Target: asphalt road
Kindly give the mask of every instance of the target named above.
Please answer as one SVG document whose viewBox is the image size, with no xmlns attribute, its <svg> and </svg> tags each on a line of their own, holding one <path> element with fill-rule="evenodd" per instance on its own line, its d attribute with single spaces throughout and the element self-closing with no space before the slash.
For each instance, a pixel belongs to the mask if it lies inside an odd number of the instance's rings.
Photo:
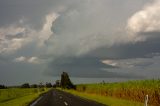
<svg viewBox="0 0 160 106">
<path fill-rule="evenodd" d="M 89 100 L 81 98 L 77 96 L 74 96 L 74 95 L 58 90 L 54 89 L 50 91 L 45 94 L 41 97 L 35 102 L 30 105 L 31 106 L 105 106 L 105 105 Z"/>
</svg>

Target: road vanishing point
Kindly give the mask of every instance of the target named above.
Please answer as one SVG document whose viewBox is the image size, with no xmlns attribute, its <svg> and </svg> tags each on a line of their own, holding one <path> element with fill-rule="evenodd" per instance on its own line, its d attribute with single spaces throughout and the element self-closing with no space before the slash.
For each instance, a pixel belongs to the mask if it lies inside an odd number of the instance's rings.
<svg viewBox="0 0 160 106">
<path fill-rule="evenodd" d="M 68 93 L 60 90 L 54 89 L 52 90 L 51 90 L 39 98 L 29 106 L 107 106 L 102 104 L 101 104 L 94 101 L 93 101 L 79 97 Z"/>
</svg>

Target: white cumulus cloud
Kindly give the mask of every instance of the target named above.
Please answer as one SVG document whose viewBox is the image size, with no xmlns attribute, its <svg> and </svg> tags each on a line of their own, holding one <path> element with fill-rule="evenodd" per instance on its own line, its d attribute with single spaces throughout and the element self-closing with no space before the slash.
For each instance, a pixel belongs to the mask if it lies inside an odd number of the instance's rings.
<svg viewBox="0 0 160 106">
<path fill-rule="evenodd" d="M 31 63 L 36 63 L 34 64 L 40 63 L 39 58 L 35 57 L 32 57 L 28 59 L 28 62 Z"/>
<path fill-rule="evenodd" d="M 132 15 L 128 21 L 128 23 L 127 28 L 130 33 L 132 33 L 133 36 L 139 37 L 138 34 L 138 33 L 142 34 L 140 33 L 156 32 L 160 32 L 160 0 L 153 0 L 152 2 L 146 5 L 145 5 L 143 9 L 137 12 L 133 15 Z M 143 36 L 144 39 L 147 36 Z"/>
<path fill-rule="evenodd" d="M 131 68 L 142 67 L 146 67 L 153 64 L 157 62 L 157 60 L 155 60 L 160 58 L 160 56 L 155 56 L 152 58 L 139 58 L 127 59 L 113 60 L 102 60 L 102 63 L 109 65 L 110 65 L 121 68 Z"/>
<path fill-rule="evenodd" d="M 21 56 L 16 58 L 12 61 L 20 63 L 24 62 L 23 63 L 37 64 L 41 64 L 46 62 L 46 61 L 37 57 L 27 57 Z"/>
<path fill-rule="evenodd" d="M 39 30 L 31 29 L 30 26 L 26 25 L 21 22 L 23 20 L 20 20 L 20 23 L 18 23 L 12 24 L 7 27 L 1 27 L 0 30 L 0 54 L 11 54 L 15 52 L 20 49 L 26 45 L 30 44 L 31 42 L 35 42 L 36 46 L 38 47 L 42 47 L 44 45 L 45 41 L 49 39 L 49 37 L 54 33 L 51 30 L 52 25 L 53 21 L 57 18 L 58 15 L 53 13 L 51 14 L 46 15 L 45 20 L 45 21 L 44 25 L 43 25 L 41 30 Z"/>
<path fill-rule="evenodd" d="M 26 57 L 22 56 L 21 57 L 15 58 L 14 61 L 17 62 L 22 62 L 26 61 Z"/>
<path fill-rule="evenodd" d="M 52 28 L 55 35 L 55 37 L 49 41 L 53 44 L 49 48 L 49 53 L 56 56 L 52 56 L 54 57 L 69 56 L 81 56 L 86 54 L 98 48 L 103 47 L 109 48 L 117 44 L 125 43 L 126 42 L 130 42 L 131 40 L 128 35 L 124 32 L 125 28 L 122 28 L 121 23 L 121 21 L 118 22 L 119 18 L 119 11 L 117 12 L 118 11 L 111 12 L 110 2 L 106 0 L 96 1 L 98 0 L 89 0 L 85 1 L 85 0 L 83 2 L 81 1 L 78 2 L 58 15 L 60 16 L 55 20 L 53 24 L 53 28 Z"/>
</svg>

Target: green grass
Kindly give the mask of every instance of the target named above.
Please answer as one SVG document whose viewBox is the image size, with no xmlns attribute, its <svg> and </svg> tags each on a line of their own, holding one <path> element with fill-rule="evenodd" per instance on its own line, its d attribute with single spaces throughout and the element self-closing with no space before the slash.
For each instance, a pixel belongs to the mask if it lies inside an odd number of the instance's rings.
<svg viewBox="0 0 160 106">
<path fill-rule="evenodd" d="M 111 97 L 108 97 L 95 94 L 90 94 L 86 93 L 78 92 L 74 90 L 63 90 L 65 91 L 72 94 L 79 96 L 83 98 L 92 100 L 106 105 L 109 106 L 144 106 L 144 104 L 142 103 L 131 101 L 120 99 L 115 98 Z"/>
<path fill-rule="evenodd" d="M 34 88 L 25 89 L 23 88 L 11 88 L 9 89 L 1 89 L 0 92 L 0 106 L 26 106 L 34 100 L 40 96 L 40 94 L 44 93 L 45 92 L 49 90 L 47 89 L 44 91 L 39 91 L 38 89 Z"/>
</svg>

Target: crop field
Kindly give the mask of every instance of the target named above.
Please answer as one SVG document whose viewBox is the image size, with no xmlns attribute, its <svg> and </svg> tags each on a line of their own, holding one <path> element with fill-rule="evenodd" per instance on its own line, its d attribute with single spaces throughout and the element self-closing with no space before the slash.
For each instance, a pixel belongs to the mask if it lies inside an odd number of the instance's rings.
<svg viewBox="0 0 160 106">
<path fill-rule="evenodd" d="M 99 95 L 95 94 L 91 94 L 82 92 L 80 92 L 73 90 L 64 90 L 63 88 L 63 91 L 70 93 L 74 95 L 82 97 L 82 98 L 92 100 L 106 105 L 107 106 L 144 106 L 144 104 L 139 102 L 133 101 L 122 99 L 112 97 Z"/>
<path fill-rule="evenodd" d="M 7 89 L 0 89 L 0 106 L 26 106 L 31 102 L 38 97 L 39 97 L 39 95 L 47 91 L 48 90 L 44 91 L 40 90 L 36 88 L 9 88 Z"/>
<path fill-rule="evenodd" d="M 76 90 L 77 91 L 82 93 L 93 94 L 109 97 L 119 98 L 121 99 L 130 100 L 138 102 L 144 103 L 145 94 L 149 96 L 149 101 L 147 102 L 151 105 L 156 106 L 160 106 L 160 80 L 141 80 L 139 81 L 132 81 L 124 82 L 112 83 L 108 83 L 90 84 L 83 84 L 77 85 Z"/>
</svg>

